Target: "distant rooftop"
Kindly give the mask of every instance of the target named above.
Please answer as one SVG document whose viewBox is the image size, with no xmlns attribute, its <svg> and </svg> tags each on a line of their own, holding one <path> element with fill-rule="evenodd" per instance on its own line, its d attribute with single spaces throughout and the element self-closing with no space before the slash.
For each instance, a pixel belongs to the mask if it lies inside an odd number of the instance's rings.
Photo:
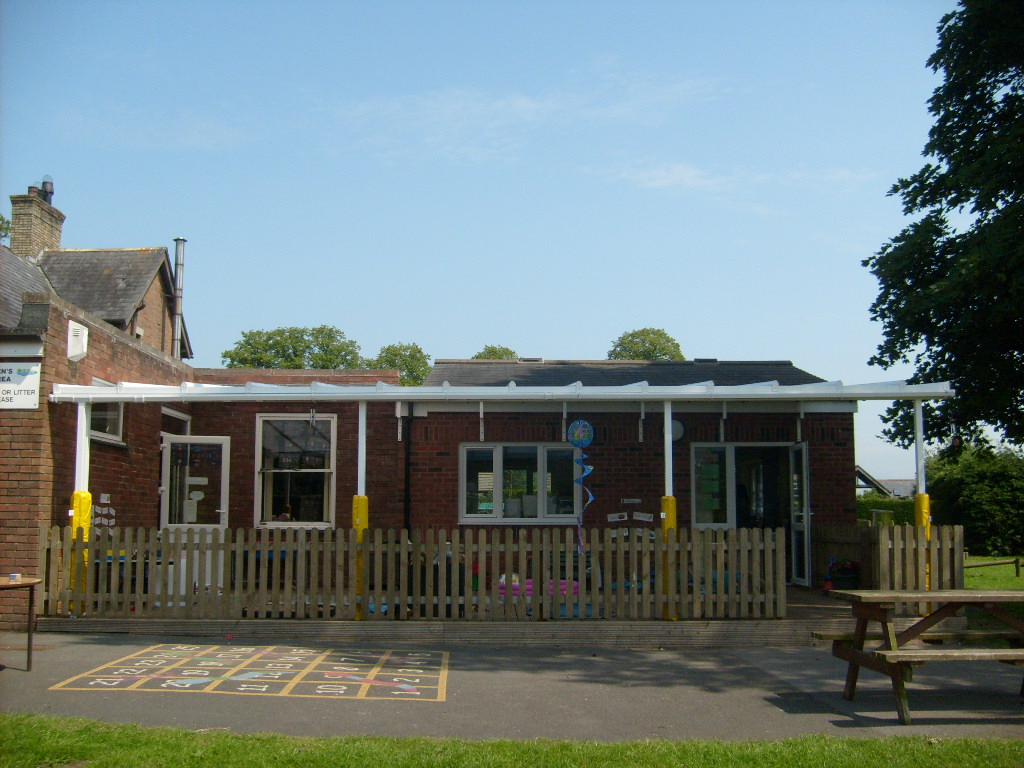
<svg viewBox="0 0 1024 768">
<path fill-rule="evenodd" d="M 699 359 L 684 361 L 559 360 L 545 360 L 538 358 L 521 358 L 517 360 L 436 360 L 432 370 L 425 382 L 425 386 L 441 386 L 446 380 L 453 386 L 497 386 L 515 382 L 517 386 L 564 386 L 579 382 L 586 386 L 620 386 L 645 381 L 652 386 L 678 386 L 712 381 L 719 386 L 734 386 L 772 381 L 784 386 L 818 383 L 826 381 L 800 369 L 788 361 L 720 361 L 716 359 Z"/>
</svg>

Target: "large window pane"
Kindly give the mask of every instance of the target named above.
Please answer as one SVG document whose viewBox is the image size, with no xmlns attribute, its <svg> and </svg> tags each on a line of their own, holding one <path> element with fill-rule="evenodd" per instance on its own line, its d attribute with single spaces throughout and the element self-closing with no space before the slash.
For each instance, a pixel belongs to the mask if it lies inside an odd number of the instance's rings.
<svg viewBox="0 0 1024 768">
<path fill-rule="evenodd" d="M 466 515 L 492 515 L 494 511 L 494 468 L 493 464 L 494 454 L 493 449 L 471 449 L 466 451 L 466 486 L 464 490 L 466 501 Z"/>
<path fill-rule="evenodd" d="M 538 491 L 537 487 L 538 469 L 538 448 L 534 446 L 505 446 L 503 450 L 502 465 L 502 478 L 503 516 L 507 518 L 536 518 L 538 514 Z"/>
<path fill-rule="evenodd" d="M 694 489 L 695 507 L 695 522 L 699 525 L 726 525 L 728 521 L 728 513 L 726 448 L 695 448 L 695 485 Z"/>
<path fill-rule="evenodd" d="M 312 423 L 307 419 L 284 420 L 280 419 L 268 419 L 263 421 L 262 440 L 262 470 L 286 469 L 295 470 L 325 469 L 328 465 L 331 446 L 331 432 L 329 420 L 319 419 Z"/>
<path fill-rule="evenodd" d="M 574 453 L 572 449 L 547 449 L 547 481 L 546 488 L 548 500 L 547 514 L 573 515 L 575 507 L 575 491 L 574 478 L 578 467 L 574 462 Z"/>
<path fill-rule="evenodd" d="M 260 469 L 262 476 L 261 520 L 265 523 L 330 523 L 332 512 L 333 454 L 333 423 L 332 419 L 286 418 L 264 417 L 261 421 Z"/>
<path fill-rule="evenodd" d="M 323 522 L 326 518 L 327 512 L 326 473 L 300 472 L 273 472 L 265 475 L 265 489 L 264 520 L 280 522 Z"/>
</svg>

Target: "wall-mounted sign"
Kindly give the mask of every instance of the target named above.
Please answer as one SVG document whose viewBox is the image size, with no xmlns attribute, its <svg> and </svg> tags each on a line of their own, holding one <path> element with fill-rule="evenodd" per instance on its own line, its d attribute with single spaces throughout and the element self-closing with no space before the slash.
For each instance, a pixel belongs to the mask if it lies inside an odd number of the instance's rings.
<svg viewBox="0 0 1024 768">
<path fill-rule="evenodd" d="M 27 363 L 15 361 L 0 361 L 0 409 L 37 409 L 39 405 L 39 396 L 41 363 Z"/>
</svg>

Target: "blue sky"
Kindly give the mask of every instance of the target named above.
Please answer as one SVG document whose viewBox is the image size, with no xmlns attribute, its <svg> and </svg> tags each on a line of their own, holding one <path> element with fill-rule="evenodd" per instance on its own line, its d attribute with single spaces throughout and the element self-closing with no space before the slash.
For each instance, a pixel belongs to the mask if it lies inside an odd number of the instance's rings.
<svg viewBox="0 0 1024 768">
<path fill-rule="evenodd" d="M 903 379 L 910 371 L 868 367 L 881 330 L 868 316 L 878 286 L 861 263 L 906 224 L 898 201 L 885 195 L 895 179 L 918 169 L 931 120 L 925 103 L 939 80 L 924 64 L 936 45 L 936 26 L 954 0 L 535 2 L 132 2 L 4 0 L 0 10 L 0 178 L 4 201 L 50 174 L 55 184 L 54 204 L 66 214 L 65 248 L 173 246 L 173 237 L 186 237 L 185 312 L 198 366 L 214 366 L 246 329 L 329 324 L 341 329 L 369 355 L 390 342 L 417 342 L 432 358 L 468 358 L 487 344 L 505 344 L 527 357 L 602 359 L 621 332 L 644 327 L 663 328 L 679 341 L 687 356 L 738 360 L 785 359 L 826 379 L 857 383 Z M 878 477 L 912 477 L 914 456 L 878 440 L 880 405 L 865 404 L 857 418 L 859 462 Z"/>
</svg>

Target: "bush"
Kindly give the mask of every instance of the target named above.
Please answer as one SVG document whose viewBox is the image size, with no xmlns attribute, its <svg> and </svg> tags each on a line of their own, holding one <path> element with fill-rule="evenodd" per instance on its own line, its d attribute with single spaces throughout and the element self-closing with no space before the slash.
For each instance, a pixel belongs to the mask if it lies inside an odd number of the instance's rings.
<svg viewBox="0 0 1024 768">
<path fill-rule="evenodd" d="M 872 521 L 872 510 L 883 510 L 893 512 L 893 523 L 897 525 L 913 525 L 915 521 L 914 508 L 914 500 L 905 498 L 892 498 L 873 491 L 857 497 L 856 503 L 858 520 Z"/>
<path fill-rule="evenodd" d="M 965 546 L 972 554 L 996 556 L 1004 556 L 1024 553 L 1024 453 L 1008 448 L 967 447 L 956 456 L 937 456 L 929 458 L 927 466 L 933 523 L 943 525 L 959 524 L 965 527 Z"/>
</svg>

